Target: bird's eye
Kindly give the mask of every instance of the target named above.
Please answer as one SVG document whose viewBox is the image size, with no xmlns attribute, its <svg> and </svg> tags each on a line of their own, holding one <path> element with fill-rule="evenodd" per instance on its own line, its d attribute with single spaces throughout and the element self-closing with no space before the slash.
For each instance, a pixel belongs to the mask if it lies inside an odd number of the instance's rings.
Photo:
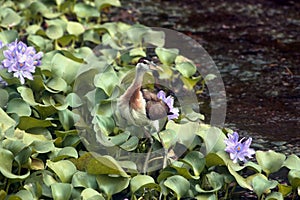
<svg viewBox="0 0 300 200">
<path fill-rule="evenodd" d="M 145 60 L 143 60 L 142 62 L 143 64 L 147 64 L 149 63 Z"/>
</svg>

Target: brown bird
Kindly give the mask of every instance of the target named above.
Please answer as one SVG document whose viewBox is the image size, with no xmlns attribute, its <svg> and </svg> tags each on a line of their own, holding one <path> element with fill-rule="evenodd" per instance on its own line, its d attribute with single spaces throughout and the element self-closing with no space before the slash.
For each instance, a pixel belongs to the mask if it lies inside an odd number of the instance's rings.
<svg viewBox="0 0 300 200">
<path fill-rule="evenodd" d="M 136 72 L 135 77 L 132 83 L 125 92 L 118 100 L 117 107 L 123 126 L 128 126 L 132 125 L 139 126 L 147 126 L 149 125 L 153 127 L 158 131 L 159 129 L 159 120 L 166 118 L 170 111 L 170 110 L 167 104 L 157 97 L 157 95 L 147 90 L 142 88 L 143 77 L 146 72 L 159 69 L 159 67 L 152 62 L 144 58 L 140 58 L 136 66 Z"/>
<path fill-rule="evenodd" d="M 157 95 L 145 89 L 142 89 L 143 77 L 146 72 L 159 69 L 159 67 L 152 62 L 144 58 L 140 58 L 136 66 L 136 72 L 135 77 L 132 83 L 128 88 L 123 95 L 120 96 L 117 102 L 117 109 L 119 126 L 126 129 L 131 128 L 134 126 L 131 132 L 140 132 L 144 133 L 147 138 L 149 138 L 151 145 L 144 162 L 143 171 L 145 174 L 148 168 L 148 163 L 152 147 L 153 140 L 151 134 L 160 131 L 160 124 L 164 124 L 167 119 L 167 115 L 170 114 L 170 109 L 167 104 L 157 97 Z M 163 169 L 166 165 L 167 159 L 165 155 L 167 154 L 167 150 L 164 146 L 163 142 L 158 134 L 164 149 L 163 164 Z"/>
</svg>

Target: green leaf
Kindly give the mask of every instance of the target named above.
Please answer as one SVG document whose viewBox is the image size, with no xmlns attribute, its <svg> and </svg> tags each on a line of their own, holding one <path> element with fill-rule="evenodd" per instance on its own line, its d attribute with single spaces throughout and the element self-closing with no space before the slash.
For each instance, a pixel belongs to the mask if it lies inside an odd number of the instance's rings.
<svg viewBox="0 0 300 200">
<path fill-rule="evenodd" d="M 132 136 L 128 139 L 130 140 L 128 140 L 121 145 L 120 144 L 120 148 L 121 148 L 127 151 L 132 151 L 136 149 L 139 143 L 139 138 L 135 136 Z"/>
<path fill-rule="evenodd" d="M 0 108 L 0 129 L 3 133 L 4 132 L 10 128 L 16 125 L 16 123 L 13 119 L 8 116 L 6 112 L 1 109 L 3 108 Z"/>
<path fill-rule="evenodd" d="M 0 170 L 1 174 L 2 174 L 6 177 L 10 179 L 25 179 L 30 175 L 30 171 L 23 175 L 16 175 L 12 173 L 12 170 L 14 157 L 13 153 L 8 150 L 0 148 Z"/>
<path fill-rule="evenodd" d="M 112 96 L 111 95 L 114 89 L 119 83 L 119 78 L 116 73 L 112 70 L 110 70 L 103 73 L 101 73 L 95 76 L 94 82 L 95 86 L 100 88 L 103 89 L 108 96 Z"/>
<path fill-rule="evenodd" d="M 81 194 L 82 200 L 105 200 L 103 196 L 98 192 L 96 190 L 89 188 L 87 188 L 83 190 Z"/>
<path fill-rule="evenodd" d="M 128 175 L 126 173 L 120 166 L 115 159 L 110 156 L 102 156 L 94 155 L 94 157 L 89 160 L 87 164 L 86 162 L 86 171 L 91 174 L 99 175 L 104 174 L 113 174 L 120 175 L 124 177 L 128 177 Z"/>
<path fill-rule="evenodd" d="M 200 193 L 211 193 L 219 191 L 223 186 L 224 182 L 224 176 L 221 175 L 215 172 L 212 172 L 208 174 L 207 173 L 206 177 L 209 184 L 209 186 L 213 189 L 207 190 L 205 190 L 200 187 L 201 186 L 197 184 L 195 188 L 196 191 Z"/>
<path fill-rule="evenodd" d="M 61 123 L 65 131 L 66 130 L 70 130 L 74 125 L 78 120 L 79 122 L 79 116 L 73 112 L 67 109 L 65 110 L 59 111 L 58 114 L 59 120 Z"/>
<path fill-rule="evenodd" d="M 265 199 L 266 200 L 284 200 L 283 195 L 282 193 L 278 192 L 272 192 L 272 193 L 268 195 Z"/>
<path fill-rule="evenodd" d="M 150 44 L 154 45 L 158 47 L 163 47 L 165 43 L 165 33 L 162 31 L 158 31 L 148 30 L 144 35 L 143 37 L 144 41 L 146 44 Z"/>
<path fill-rule="evenodd" d="M 30 191 L 26 190 L 22 190 L 18 191 L 15 195 L 15 196 L 19 197 L 23 200 L 24 199 L 34 199 L 32 193 Z M 10 198 L 8 199 L 12 199 L 14 198 Z"/>
<path fill-rule="evenodd" d="M 47 82 L 46 86 L 50 88 L 51 89 L 50 92 L 57 93 L 62 92 L 66 92 L 67 90 L 67 84 L 64 79 L 59 77 L 56 77 L 51 79 Z"/>
<path fill-rule="evenodd" d="M 81 98 L 75 93 L 69 93 L 66 98 L 67 99 L 65 99 L 68 104 L 69 105 L 73 108 L 75 108 L 81 106 L 82 104 Z"/>
<path fill-rule="evenodd" d="M 217 200 L 218 199 L 216 195 L 217 194 L 201 194 L 199 196 L 198 194 L 195 198 L 197 199 L 195 200 Z"/>
<path fill-rule="evenodd" d="M 159 58 L 161 62 L 165 65 L 171 65 L 175 60 L 179 52 L 179 50 L 177 49 L 167 49 L 159 47 L 158 46 L 155 50 L 155 52 Z"/>
<path fill-rule="evenodd" d="M 1 40 L 4 44 L 8 44 L 14 41 L 15 41 L 15 40 L 18 36 L 18 32 L 15 30 L 2 30 L 0 33 L 0 42 Z"/>
<path fill-rule="evenodd" d="M 82 3 L 78 2 L 80 3 L 76 3 L 74 7 L 74 11 L 78 17 L 82 18 L 95 17 L 99 17 L 100 15 L 100 14 L 96 8 L 90 5 L 84 4 L 86 3 Z"/>
<path fill-rule="evenodd" d="M 288 157 L 285 161 L 284 160 L 283 166 L 287 167 L 289 169 L 299 169 L 300 163 L 300 159 L 297 155 L 293 154 L 289 156 Z"/>
<path fill-rule="evenodd" d="M 85 30 L 82 24 L 78 23 L 79 22 L 68 21 L 67 24 L 67 30 L 69 34 L 72 34 L 77 36 L 83 33 L 84 33 Z"/>
<path fill-rule="evenodd" d="M 54 126 L 51 122 L 50 120 L 41 120 L 34 118 L 26 116 L 22 116 L 21 118 L 20 116 L 18 127 L 23 130 L 27 130 L 31 128 L 44 127 L 49 127 Z"/>
<path fill-rule="evenodd" d="M 220 151 L 216 153 L 212 153 L 212 152 L 207 155 L 206 155 L 205 159 L 206 157 L 206 166 L 209 168 L 213 166 L 218 166 L 227 165 L 227 163 L 231 161 L 229 157 L 225 151 Z"/>
<path fill-rule="evenodd" d="M 173 191 L 176 195 L 178 200 L 186 194 L 190 188 L 190 182 L 186 179 L 183 177 L 179 175 L 175 175 L 170 177 L 164 182 L 164 185 Z"/>
<path fill-rule="evenodd" d="M 275 188 L 277 186 L 278 182 L 273 180 L 271 181 L 268 180 L 264 175 L 260 174 L 257 174 L 252 180 L 252 184 L 253 190 L 257 195 L 260 200 L 261 195 L 265 193 L 269 193 L 271 188 L 272 189 Z"/>
<path fill-rule="evenodd" d="M 73 187 L 77 187 L 90 188 L 96 189 L 97 187 L 96 177 L 85 172 L 79 171 L 78 171 L 73 175 L 72 179 L 72 183 Z"/>
<path fill-rule="evenodd" d="M 64 79 L 68 84 L 72 83 L 74 81 L 77 74 L 78 69 L 81 67 L 81 63 L 75 61 L 59 53 L 56 53 L 53 57 L 51 61 L 51 69 L 52 73 L 59 77 Z"/>
<path fill-rule="evenodd" d="M 74 147 L 68 146 L 66 147 L 65 147 L 61 149 L 57 148 L 57 152 L 53 153 L 54 154 L 49 157 L 53 160 L 52 161 L 64 160 L 62 159 L 69 158 L 78 158 L 78 154 L 76 149 Z"/>
<path fill-rule="evenodd" d="M 8 102 L 9 96 L 8 92 L 5 90 L 0 88 L 0 97 L 1 95 L 0 102 L 0 108 L 4 108 L 2 107 L 6 106 L 7 102 Z"/>
<path fill-rule="evenodd" d="M 18 98 L 15 98 L 8 102 L 7 109 L 7 113 L 15 113 L 20 116 L 30 116 L 31 114 L 31 109 L 29 105 L 22 99 Z"/>
<path fill-rule="evenodd" d="M 155 183 L 154 179 L 150 176 L 146 175 L 137 175 L 131 179 L 130 183 L 130 187 L 131 191 L 133 194 L 140 189 L 146 187 L 146 186 L 151 184 L 155 184 Z"/>
<path fill-rule="evenodd" d="M 164 148 L 168 149 L 174 145 L 176 144 L 178 137 L 177 139 L 177 135 L 174 130 L 173 130 L 168 129 L 164 130 L 158 133 L 160 137 L 157 137 L 159 136 L 155 134 L 154 136 L 156 139 L 164 144 Z"/>
<path fill-rule="evenodd" d="M 293 186 L 282 184 L 278 184 L 278 191 L 285 197 L 292 193 L 293 188 L 291 187 Z"/>
<path fill-rule="evenodd" d="M 77 170 L 74 164 L 70 161 L 66 160 L 62 160 L 57 162 L 53 162 L 49 160 L 47 160 L 47 166 L 52 170 L 53 170 L 63 183 L 68 183 L 71 181 L 72 177 Z"/>
<path fill-rule="evenodd" d="M 72 186 L 71 184 L 63 183 L 54 183 L 51 185 L 51 189 L 52 195 L 54 200 L 65 200 L 70 199 L 72 192 L 73 187 Z"/>
<path fill-rule="evenodd" d="M 98 175 L 96 178 L 98 185 L 100 190 L 104 191 L 104 192 L 108 197 L 110 199 L 112 195 L 113 195 L 120 192 L 128 187 L 130 178 L 126 177 L 122 177 L 106 175 Z"/>
<path fill-rule="evenodd" d="M 183 62 L 176 64 L 176 66 L 175 66 L 178 71 L 185 77 L 188 78 L 195 74 L 197 70 L 195 65 L 193 63 L 189 62 Z"/>
<path fill-rule="evenodd" d="M 0 25 L 3 27 L 7 28 L 11 28 L 17 25 L 21 22 L 21 18 L 15 11 L 10 8 L 1 8 L 0 11 Z"/>
<path fill-rule="evenodd" d="M 211 127 L 207 129 L 206 128 L 203 132 L 200 128 L 199 130 L 200 131 L 196 133 L 203 138 L 205 144 L 206 150 L 207 153 L 211 152 L 215 152 L 222 151 L 226 148 L 224 141 L 226 138 L 225 134 L 222 131 L 222 130 L 216 127 Z"/>
<path fill-rule="evenodd" d="M 176 123 L 172 120 L 171 120 L 167 122 L 166 126 L 166 130 L 173 130 L 174 133 L 177 137 L 177 141 L 182 144 L 186 147 L 188 148 L 192 143 L 196 135 L 199 125 L 199 123 L 197 122 L 189 122 L 182 124 L 178 124 Z M 185 134 L 182 134 L 183 133 Z"/>
<path fill-rule="evenodd" d="M 59 38 L 63 36 L 64 32 L 61 26 L 57 25 L 50 25 L 46 30 L 46 34 L 49 38 L 54 40 Z"/>
<path fill-rule="evenodd" d="M 100 10 L 101 10 L 107 7 L 112 6 L 120 7 L 121 5 L 121 4 L 119 0 L 95 0 L 95 4 L 99 11 Z"/>
<path fill-rule="evenodd" d="M 248 180 L 244 178 L 234 170 L 232 166 L 231 165 L 233 164 L 229 164 L 228 167 L 228 169 L 231 175 L 233 175 L 235 179 L 239 185 L 240 186 L 243 188 L 250 189 L 248 190 L 253 190 L 252 185 L 247 181 Z"/>
<path fill-rule="evenodd" d="M 295 189 L 297 188 L 300 187 L 300 172 L 299 168 L 297 169 L 293 169 L 289 171 L 288 175 L 288 179 L 290 183 L 294 190 Z"/>
<path fill-rule="evenodd" d="M 286 157 L 284 154 L 275 152 L 271 150 L 270 150 L 266 152 L 262 151 L 256 151 L 256 159 L 258 163 L 262 168 L 263 171 L 266 172 L 267 176 L 269 176 L 269 174 L 276 172 L 281 168 L 286 158 Z"/>
<path fill-rule="evenodd" d="M 29 88 L 24 86 L 21 86 L 17 88 L 17 89 L 21 96 L 23 100 L 29 104 L 29 105 L 34 106 L 39 104 L 37 102 L 36 104 L 34 97 L 32 89 Z"/>
<path fill-rule="evenodd" d="M 195 151 L 191 151 L 182 159 L 182 163 L 183 162 L 187 164 L 191 167 L 193 171 L 195 176 L 199 176 L 200 174 L 203 170 L 205 166 L 206 161 L 205 160 L 204 156 L 201 152 Z"/>
</svg>

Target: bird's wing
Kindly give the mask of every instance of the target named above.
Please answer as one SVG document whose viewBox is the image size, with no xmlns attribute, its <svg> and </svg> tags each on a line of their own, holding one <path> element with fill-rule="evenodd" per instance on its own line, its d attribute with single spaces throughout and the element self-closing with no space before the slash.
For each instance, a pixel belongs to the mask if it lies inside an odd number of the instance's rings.
<svg viewBox="0 0 300 200">
<path fill-rule="evenodd" d="M 147 117 L 151 120 L 156 120 L 161 119 L 168 116 L 169 111 L 170 111 L 168 106 L 167 105 L 167 104 L 157 97 L 157 95 L 145 89 L 143 89 L 142 92 L 144 98 L 146 102 L 146 109 Z"/>
</svg>

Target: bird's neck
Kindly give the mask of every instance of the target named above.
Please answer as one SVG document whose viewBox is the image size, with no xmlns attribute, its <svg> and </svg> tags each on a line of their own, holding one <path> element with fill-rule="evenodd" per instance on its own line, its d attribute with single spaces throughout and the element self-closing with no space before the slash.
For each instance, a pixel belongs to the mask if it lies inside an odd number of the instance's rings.
<svg viewBox="0 0 300 200">
<path fill-rule="evenodd" d="M 135 78 L 133 82 L 129 87 L 127 90 L 128 91 L 126 95 L 126 97 L 130 99 L 134 93 L 135 92 L 139 91 L 141 89 L 143 80 L 143 75 L 144 77 L 145 72 L 141 71 L 142 72 L 137 72 L 135 76 Z"/>
</svg>

